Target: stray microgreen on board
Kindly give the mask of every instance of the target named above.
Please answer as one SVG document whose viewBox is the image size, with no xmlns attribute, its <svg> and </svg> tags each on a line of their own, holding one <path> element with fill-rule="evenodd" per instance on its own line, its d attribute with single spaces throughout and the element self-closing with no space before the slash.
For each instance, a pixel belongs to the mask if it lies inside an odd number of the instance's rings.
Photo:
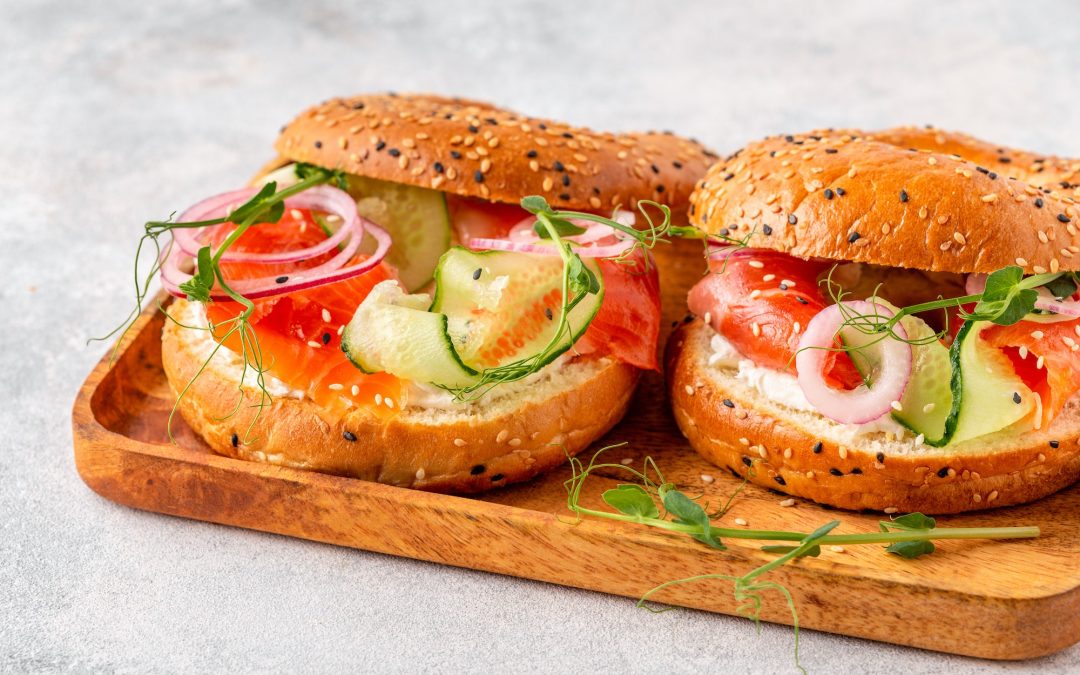
<svg viewBox="0 0 1080 675">
<path fill-rule="evenodd" d="M 1039 537 L 1039 527 L 967 528 L 938 528 L 935 519 L 920 513 L 905 514 L 879 523 L 879 533 L 831 534 L 842 523 L 838 520 L 828 521 L 810 533 L 721 527 L 713 524 L 705 506 L 667 480 L 651 457 L 646 457 L 640 470 L 628 465 L 601 461 L 601 456 L 609 450 L 628 445 L 622 443 L 598 449 L 587 464 L 577 457 L 569 457 L 572 475 L 565 483 L 568 509 L 579 517 L 599 518 L 638 524 L 687 536 L 713 549 L 725 549 L 724 539 L 795 542 L 789 545 L 766 544 L 760 550 L 780 556 L 742 575 L 706 574 L 665 582 L 646 592 L 637 604 L 652 611 L 668 611 L 648 604 L 653 595 L 673 586 L 702 581 L 722 580 L 733 584 L 738 614 L 759 623 L 764 591 L 777 591 L 785 600 L 791 612 L 795 634 L 795 661 L 800 670 L 798 652 L 799 626 L 796 606 L 791 591 L 778 583 L 759 578 L 800 557 L 818 557 L 824 545 L 851 545 L 886 544 L 885 552 L 909 559 L 934 553 L 934 540 L 963 539 L 1010 539 Z M 624 473 L 632 481 L 604 491 L 600 497 L 615 511 L 592 509 L 582 505 L 583 490 L 589 476 L 601 470 Z M 733 495 L 714 517 L 723 517 L 731 504 Z"/>
</svg>

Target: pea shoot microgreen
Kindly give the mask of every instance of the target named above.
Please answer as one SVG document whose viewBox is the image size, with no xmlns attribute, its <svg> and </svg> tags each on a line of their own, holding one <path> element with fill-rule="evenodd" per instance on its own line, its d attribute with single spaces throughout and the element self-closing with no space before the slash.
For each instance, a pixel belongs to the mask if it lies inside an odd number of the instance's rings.
<svg viewBox="0 0 1080 675">
<path fill-rule="evenodd" d="M 210 331 L 216 344 L 194 375 L 180 392 L 169 415 L 167 432 L 172 439 L 172 421 L 180 402 L 226 341 L 235 335 L 239 338 L 244 371 L 237 385 L 240 394 L 236 406 L 225 418 L 235 415 L 244 401 L 244 388 L 250 371 L 254 371 L 259 400 L 254 405 L 258 410 L 248 427 L 249 436 L 263 409 L 270 405 L 272 398 L 266 386 L 264 358 L 257 336 L 249 321 L 255 309 L 254 303 L 232 288 L 222 272 L 221 259 L 225 252 L 250 229 L 262 223 L 277 223 L 284 213 L 286 199 L 317 185 L 328 183 L 344 186 L 344 173 L 298 163 L 295 170 L 299 181 L 278 191 L 276 182 L 267 183 L 250 199 L 220 218 L 190 222 L 175 222 L 172 215 L 164 221 L 151 221 L 146 223 L 136 251 L 135 270 L 135 306 L 124 321 L 108 334 L 92 340 L 105 340 L 116 335 L 120 335 L 111 357 L 114 361 L 120 345 L 140 314 L 153 281 L 175 242 L 171 239 L 163 246 L 159 238 L 177 229 L 200 228 L 229 223 L 237 225 L 216 248 L 209 245 L 202 246 L 197 252 L 193 277 L 178 286 L 191 302 L 211 302 L 211 294 L 215 287 L 243 308 L 238 315 L 221 323 L 191 328 Z M 153 246 L 154 256 L 148 273 L 141 274 L 146 246 Z M 161 308 L 170 321 L 176 320 Z"/>
<path fill-rule="evenodd" d="M 761 547 L 763 552 L 779 554 L 777 558 L 742 575 L 707 574 L 665 582 L 646 592 L 637 604 L 652 611 L 667 611 L 648 604 L 654 595 L 672 586 L 710 580 L 720 580 L 732 583 L 739 614 L 759 623 L 764 591 L 776 591 L 784 597 L 792 614 L 795 637 L 795 657 L 798 665 L 798 616 L 793 596 L 783 585 L 760 578 L 800 557 L 817 557 L 825 545 L 852 545 L 885 544 L 885 552 L 908 560 L 934 553 L 934 540 L 1035 538 L 1041 535 L 1038 527 L 939 528 L 934 519 L 919 513 L 906 514 L 879 523 L 879 533 L 831 534 L 841 524 L 838 520 L 829 521 L 810 533 L 721 527 L 711 521 L 726 514 L 735 495 L 714 515 L 707 515 L 707 507 L 667 480 L 651 457 L 646 457 L 640 470 L 632 466 L 602 461 L 602 454 L 626 443 L 600 448 L 587 463 L 576 457 L 569 458 L 572 474 L 565 483 L 568 509 L 579 518 L 589 517 L 633 523 L 687 536 L 713 549 L 725 550 L 725 540 L 787 541 L 790 545 L 767 544 Z M 599 472 L 626 474 L 632 481 L 604 491 L 600 497 L 613 511 L 590 508 L 582 505 L 582 496 L 588 477 Z M 746 485 L 746 477 L 735 493 Z"/>
</svg>

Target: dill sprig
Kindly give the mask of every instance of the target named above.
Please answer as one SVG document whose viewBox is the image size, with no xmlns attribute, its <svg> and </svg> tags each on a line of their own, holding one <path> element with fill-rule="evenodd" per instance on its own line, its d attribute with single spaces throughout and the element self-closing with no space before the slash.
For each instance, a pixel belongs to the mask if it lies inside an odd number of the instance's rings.
<svg viewBox="0 0 1080 675">
<path fill-rule="evenodd" d="M 202 246 L 197 253 L 193 277 L 179 286 L 189 301 L 210 303 L 212 290 L 216 287 L 242 308 L 236 316 L 216 324 L 208 321 L 206 327 L 183 326 L 210 331 L 216 346 L 181 390 L 171 409 L 167 425 L 168 437 L 172 440 L 172 421 L 182 399 L 226 342 L 235 336 L 239 336 L 244 370 L 237 385 L 239 396 L 235 407 L 221 419 L 227 419 L 238 413 L 245 399 L 245 388 L 249 370 L 255 372 L 255 385 L 259 392 L 259 400 L 252 406 L 258 410 L 248 426 L 245 442 L 250 442 L 250 435 L 264 409 L 272 403 L 272 397 L 266 386 L 266 375 L 268 371 L 257 335 L 249 320 L 255 309 L 254 303 L 231 287 L 220 268 L 223 254 L 252 227 L 262 223 L 276 223 L 283 217 L 286 199 L 317 185 L 332 182 L 342 188 L 345 178 L 342 172 L 299 163 L 296 168 L 298 182 L 278 190 L 276 182 L 269 182 L 247 201 L 220 218 L 189 222 L 174 222 L 175 212 L 165 221 L 147 221 L 137 247 L 135 259 L 135 306 L 121 324 L 104 336 L 91 338 L 93 342 L 120 335 L 110 356 L 110 363 L 114 361 L 125 337 L 141 314 L 154 279 L 161 270 L 162 265 L 176 243 L 171 234 L 174 230 L 200 228 L 231 223 L 237 225 L 215 250 L 211 245 Z M 154 256 L 148 272 L 141 273 L 146 246 L 153 246 Z M 179 323 L 159 304 L 159 308 L 169 320 Z M 170 238 L 163 248 L 159 239 L 168 233 Z"/>
<path fill-rule="evenodd" d="M 794 542 L 790 545 L 765 545 L 762 551 L 781 554 L 777 558 L 742 575 L 706 574 L 665 582 L 646 592 L 638 601 L 638 606 L 654 611 L 667 611 L 652 607 L 648 602 L 656 593 L 676 585 L 709 580 L 723 580 L 733 584 L 739 614 L 759 624 L 764 591 L 776 591 L 783 596 L 792 614 L 795 637 L 795 659 L 798 666 L 799 627 L 797 610 L 791 592 L 779 583 L 760 579 L 766 574 L 798 558 L 819 556 L 823 545 L 853 545 L 886 544 L 885 552 L 910 560 L 933 553 L 935 540 L 964 539 L 1007 539 L 1040 537 L 1039 527 L 938 528 L 935 519 L 917 512 L 879 522 L 879 533 L 830 534 L 841 522 L 836 520 L 827 522 L 810 533 L 721 527 L 714 525 L 705 507 L 667 481 L 652 458 L 646 457 L 640 470 L 622 464 L 599 461 L 603 453 L 627 443 L 601 447 L 586 464 L 576 456 L 569 459 L 572 475 L 565 483 L 568 509 L 579 517 L 590 517 L 638 524 L 687 536 L 714 549 L 725 550 L 724 539 Z M 587 478 L 601 469 L 626 473 L 633 481 L 605 491 L 600 497 L 615 511 L 606 511 L 582 506 L 581 497 Z M 721 517 L 726 514 L 735 496 L 746 484 L 747 477 L 717 514 Z"/>
</svg>

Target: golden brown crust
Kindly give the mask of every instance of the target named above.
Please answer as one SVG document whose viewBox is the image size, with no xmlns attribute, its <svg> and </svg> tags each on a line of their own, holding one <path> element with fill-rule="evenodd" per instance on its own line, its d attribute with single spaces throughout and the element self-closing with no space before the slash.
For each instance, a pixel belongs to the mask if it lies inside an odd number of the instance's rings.
<svg viewBox="0 0 1080 675">
<path fill-rule="evenodd" d="M 283 157 L 366 176 L 495 201 L 517 203 L 524 195 L 541 194 L 555 207 L 600 210 L 620 205 L 634 207 L 639 199 L 652 199 L 684 212 L 691 189 L 716 156 L 696 142 L 667 133 L 604 133 L 523 115 L 479 102 L 428 95 L 402 95 L 384 94 L 332 99 L 310 108 L 283 128 L 275 146 Z"/>
<path fill-rule="evenodd" d="M 572 386 L 551 386 L 549 395 L 484 413 L 413 414 L 406 410 L 386 422 L 364 410 L 355 410 L 336 420 L 311 401 L 277 395 L 248 433 L 256 409 L 247 404 L 236 408 L 237 380 L 233 371 L 213 364 L 192 380 L 204 359 L 194 347 L 194 331 L 166 321 L 162 339 L 162 363 L 174 395 L 190 380 L 191 385 L 179 402 L 179 410 L 187 422 L 217 453 L 246 460 L 262 461 L 424 490 L 457 493 L 477 492 L 525 480 L 564 462 L 606 432 L 624 415 L 640 373 L 636 368 L 612 360 L 582 381 L 575 379 Z M 244 396 L 253 405 L 259 396 L 249 388 Z"/>
<path fill-rule="evenodd" d="M 961 134 L 906 127 L 871 133 L 849 130 L 772 137 L 752 144 L 712 167 L 691 198 L 690 221 L 711 233 L 725 232 L 737 238 L 753 231 L 749 246 L 776 250 L 803 258 L 817 257 L 937 271 L 988 273 L 1009 265 L 1019 265 L 1029 273 L 1080 269 L 1080 162 L 997 147 Z"/>
<path fill-rule="evenodd" d="M 1027 434 L 1007 449 L 951 455 L 945 452 L 901 455 L 879 455 L 855 444 L 843 445 L 810 435 L 795 419 L 782 419 L 762 411 L 760 402 L 723 388 L 722 381 L 706 372 L 708 354 L 703 355 L 701 333 L 709 330 L 699 319 L 680 328 L 669 340 L 666 352 L 667 381 L 676 421 L 693 447 L 709 461 L 745 476 L 751 462 L 750 481 L 765 487 L 842 508 L 937 514 L 954 513 L 1029 502 L 1064 488 L 1080 478 L 1080 439 L 1074 431 L 1059 438 L 1052 433 L 1058 422 L 1046 432 Z M 1053 438 L 1058 447 L 1051 447 L 1046 438 Z"/>
</svg>

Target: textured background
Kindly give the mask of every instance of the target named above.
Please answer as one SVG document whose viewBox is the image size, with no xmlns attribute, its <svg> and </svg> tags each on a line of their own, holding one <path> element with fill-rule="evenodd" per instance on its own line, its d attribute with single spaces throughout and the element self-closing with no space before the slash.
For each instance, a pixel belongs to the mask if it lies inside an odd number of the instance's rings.
<svg viewBox="0 0 1080 675">
<path fill-rule="evenodd" d="M 832 125 L 877 126 L 929 122 L 1040 151 L 1080 156 L 1080 3 L 798 2 L 713 3 L 593 2 L 523 4 L 494 0 L 431 3 L 255 3 L 232 0 L 193 3 L 0 2 L 0 315 L 6 323 L 0 340 L 0 669 L 151 672 L 287 670 L 472 671 L 791 671 L 791 631 L 703 613 L 678 611 L 656 616 L 635 609 L 629 600 L 136 512 L 102 500 L 82 485 L 73 466 L 68 412 L 77 387 L 105 347 L 83 341 L 113 326 L 128 309 L 131 258 L 140 223 L 242 182 L 267 158 L 278 126 L 308 104 L 332 95 L 372 90 L 433 90 L 495 100 L 521 110 L 605 128 L 671 128 L 726 151 L 765 133 Z M 806 632 L 803 663 L 816 672 L 972 672 L 986 670 L 1080 671 L 1080 648 L 1024 665 L 995 664 Z"/>
</svg>

